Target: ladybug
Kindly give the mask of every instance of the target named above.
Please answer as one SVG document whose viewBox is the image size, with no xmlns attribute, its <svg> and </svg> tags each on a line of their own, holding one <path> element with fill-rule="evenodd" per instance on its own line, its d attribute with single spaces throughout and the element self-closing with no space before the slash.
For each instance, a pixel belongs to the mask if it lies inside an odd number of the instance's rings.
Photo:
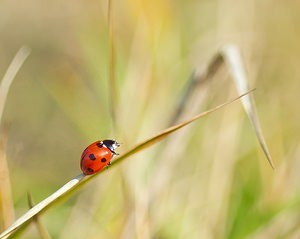
<svg viewBox="0 0 300 239">
<path fill-rule="evenodd" d="M 111 160 L 114 155 L 118 155 L 115 151 L 116 148 L 120 146 L 121 145 L 114 140 L 105 140 L 101 141 L 97 141 L 88 146 L 83 152 L 81 158 L 81 169 L 84 175 L 91 175 L 96 173 L 103 169 L 106 166 L 111 164 Z"/>
</svg>

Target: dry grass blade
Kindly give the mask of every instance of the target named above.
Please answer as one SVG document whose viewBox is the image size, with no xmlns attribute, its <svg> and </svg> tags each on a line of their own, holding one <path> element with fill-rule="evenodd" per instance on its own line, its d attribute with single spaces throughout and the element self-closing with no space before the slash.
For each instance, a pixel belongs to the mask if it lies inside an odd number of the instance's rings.
<svg viewBox="0 0 300 239">
<path fill-rule="evenodd" d="M 233 79 L 239 94 L 241 94 L 249 90 L 248 81 L 243 64 L 241 63 L 243 62 L 239 51 L 236 46 L 232 45 L 224 46 L 221 53 L 225 61 L 228 65 L 230 69 L 231 73 Z M 246 112 L 255 131 L 256 135 L 263 150 L 272 168 L 275 169 L 275 167 L 267 146 L 263 135 L 257 115 L 255 110 L 254 103 L 250 95 L 246 95 L 246 96 L 242 98 L 242 103 Z"/>
<path fill-rule="evenodd" d="M 204 77 L 198 77 L 196 73 L 194 71 L 189 78 L 187 85 L 186 85 L 181 97 L 180 98 L 176 108 L 174 114 L 171 118 L 170 125 L 172 125 L 176 123 L 183 113 L 183 111 L 186 105 L 187 100 L 192 94 L 192 93 L 203 78 Z"/>
<path fill-rule="evenodd" d="M 22 47 L 17 53 L 8 68 L 4 76 L 0 86 L 0 121 L 1 123 L 4 108 L 6 101 L 7 95 L 10 87 L 16 75 L 21 67 L 28 56 L 31 50 L 27 47 Z"/>
<path fill-rule="evenodd" d="M 24 214 L 18 219 L 8 228 L 0 234 L 0 239 L 6 238 L 9 236 L 20 227 L 42 211 L 43 210 L 58 199 L 67 193 L 71 192 L 73 190 L 77 189 L 85 183 L 86 183 L 97 175 L 98 175 L 104 172 L 103 170 L 89 177 L 84 176 L 86 175 L 81 174 L 67 183 L 54 193 L 39 203 Z M 111 164 L 110 168 L 121 162 L 121 161 L 138 152 L 147 148 L 165 138 L 172 133 L 204 116 L 205 116 L 225 106 L 230 104 L 244 96 L 248 94 L 253 91 L 249 91 L 245 93 L 234 99 L 219 105 L 214 108 L 197 115 L 188 120 L 184 122 L 171 127 L 152 137 L 138 144 L 130 150 L 119 157 Z"/>
<path fill-rule="evenodd" d="M 12 196 L 11 191 L 9 171 L 8 169 L 5 151 L 5 141 L 2 136 L 1 139 L 0 164 L 0 190 L 1 212 L 3 220 L 3 226 L 6 227 L 14 220 L 14 212 Z M 1 82 L 0 89 L 0 122 L 1 124 L 4 109 L 6 102 L 7 96 L 12 83 L 16 75 L 31 51 L 26 47 L 22 47 L 17 53 L 13 59 L 6 72 Z"/>
<path fill-rule="evenodd" d="M 126 153 L 116 159 L 113 163 L 114 164 L 119 163 L 124 159 L 146 148 L 147 148 L 161 140 L 165 138 L 172 133 L 189 124 L 197 120 L 198 119 L 203 117 L 225 106 L 230 104 L 239 99 L 247 95 L 253 91 L 249 91 L 232 100 L 219 105 L 214 108 L 201 113 L 195 116 L 184 122 L 168 128 L 160 133 L 152 137 L 137 145 Z"/>
<path fill-rule="evenodd" d="M 183 122 L 173 126 L 166 129 L 160 133 L 138 144 L 134 147 L 126 152 L 122 155 L 114 160 L 111 165 L 110 168 L 115 165 L 119 163 L 123 160 L 136 153 L 147 148 L 156 143 L 162 140 L 174 132 L 205 116 L 216 111 L 217 110 L 225 106 L 230 104 L 247 95 L 253 91 L 254 90 L 252 90 L 243 94 L 232 100 L 226 102 L 215 107 L 211 109 L 201 113 Z M 88 178 L 81 183 L 85 183 L 95 176 L 98 175 L 104 171 L 100 171 L 100 173 L 94 175 Z"/>
<path fill-rule="evenodd" d="M 108 0 L 108 19 L 109 39 L 109 66 L 108 64 L 109 70 L 108 68 L 109 74 L 109 81 L 110 101 L 110 108 L 113 126 L 113 130 L 115 128 L 116 124 L 116 100 L 115 98 L 117 94 L 116 93 L 116 86 L 115 65 L 115 47 L 114 38 L 113 23 L 112 4 L 112 0 Z"/>
<path fill-rule="evenodd" d="M 33 219 L 36 225 L 40 235 L 42 239 L 51 239 L 51 237 L 47 230 L 40 221 L 37 215 L 33 217 Z M 30 208 L 34 207 L 34 203 L 33 200 L 32 195 L 29 191 L 27 194 L 29 208 Z"/>
<path fill-rule="evenodd" d="M 1 201 L 0 211 L 2 216 L 1 221 L 1 227 L 4 228 L 8 226 L 13 222 L 15 218 L 15 214 L 13 204 L 12 194 L 11 190 L 10 177 L 7 163 L 6 152 L 7 132 L 5 132 L 1 135 L 0 140 L 0 203 Z"/>
<path fill-rule="evenodd" d="M 195 86 L 207 81 L 210 80 L 224 62 L 228 65 L 233 80 L 237 90 L 239 94 L 249 91 L 248 79 L 245 71 L 242 58 L 238 49 L 235 45 L 227 45 L 222 48 L 212 59 L 208 66 L 202 73 L 198 75 L 194 74 L 191 79 L 182 98 L 179 103 L 175 114 L 172 119 L 172 122 L 175 122 L 180 117 L 184 107 L 186 106 L 185 103 L 192 93 L 192 92 L 198 88 Z M 255 105 L 252 96 L 248 95 L 242 98 L 242 104 L 251 123 L 254 129 L 259 142 L 266 156 L 269 163 L 274 170 L 275 168 L 272 158 L 270 154 L 262 132 L 258 118 L 255 109 Z"/>
<path fill-rule="evenodd" d="M 48 206 L 54 202 L 79 184 L 81 180 L 86 177 L 82 174 L 78 175 L 78 176 L 71 180 L 55 192 L 29 210 L 18 219 L 9 227 L 3 232 L 0 234 L 0 238 L 7 238 L 15 231 L 21 226 L 30 220 Z"/>
</svg>

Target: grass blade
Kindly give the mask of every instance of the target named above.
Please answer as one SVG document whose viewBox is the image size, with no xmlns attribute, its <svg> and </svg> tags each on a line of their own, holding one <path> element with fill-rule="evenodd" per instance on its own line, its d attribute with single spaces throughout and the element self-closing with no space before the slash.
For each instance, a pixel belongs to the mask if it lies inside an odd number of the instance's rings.
<svg viewBox="0 0 300 239">
<path fill-rule="evenodd" d="M 65 194 L 78 185 L 85 177 L 82 173 L 76 177 L 68 182 L 55 192 L 45 199 L 33 207 L 24 214 L 3 232 L 0 234 L 0 238 L 2 239 L 7 238 L 15 231 L 24 224 L 30 220 L 35 216 L 38 214 L 48 206 L 60 198 Z"/>
<path fill-rule="evenodd" d="M 40 221 L 37 215 L 33 217 L 33 219 L 36 225 L 40 235 L 42 239 L 51 239 L 51 237 L 47 230 Z M 34 207 L 34 203 L 33 200 L 32 195 L 29 191 L 27 194 L 28 204 L 30 209 Z"/>
<path fill-rule="evenodd" d="M 110 109 L 111 113 L 113 130 L 115 129 L 116 123 L 116 99 L 115 97 L 117 96 L 116 91 L 116 84 L 115 63 L 115 47 L 114 36 L 113 21 L 112 4 L 112 0 L 108 0 L 108 20 L 109 40 L 109 63 L 108 68 L 109 66 L 108 72 L 109 70 L 109 82 L 110 102 Z"/>
<path fill-rule="evenodd" d="M 102 169 L 102 171 L 89 177 L 84 176 L 86 175 L 81 174 L 67 183 L 51 195 L 36 205 L 24 214 L 18 219 L 9 227 L 5 231 L 0 234 L 0 239 L 7 238 L 9 236 L 20 227 L 53 203 L 60 198 L 83 185 L 96 176 L 106 171 Z M 125 159 L 134 154 L 149 147 L 165 138 L 172 133 L 209 114 L 225 106 L 230 104 L 244 96 L 248 94 L 253 91 L 249 91 L 245 93 L 234 99 L 219 105 L 214 108 L 199 114 L 193 117 L 186 121 L 176 125 L 168 128 L 160 133 L 138 144 L 134 147 L 125 153 L 121 156 L 115 159 L 110 166 L 110 168 L 116 165 L 121 162 Z"/>
<path fill-rule="evenodd" d="M 252 90 L 243 94 L 232 100 L 226 102 L 215 107 L 211 109 L 201 113 L 183 122 L 168 128 L 156 135 L 149 138 L 138 144 L 117 158 L 111 163 L 110 168 L 121 162 L 125 159 L 136 153 L 145 149 L 162 140 L 174 132 L 207 115 L 214 112 L 219 109 L 234 102 L 248 94 L 252 92 L 254 90 Z M 100 171 L 100 172 L 89 177 L 84 180 L 79 184 L 84 184 L 90 180 L 94 177 L 104 172 L 105 171 Z"/>
<path fill-rule="evenodd" d="M 160 133 L 140 143 L 130 150 L 121 156 L 116 159 L 112 164 L 120 163 L 121 161 L 130 156 L 144 149 L 149 147 L 154 144 L 162 140 L 172 133 L 189 124 L 225 106 L 230 104 L 247 95 L 253 91 L 249 91 L 245 93 L 234 99 L 219 105 L 211 109 L 201 113 L 193 117 L 186 121 L 176 125 L 168 128 Z"/>
<path fill-rule="evenodd" d="M 6 227 L 12 223 L 14 219 L 14 212 L 12 195 L 11 190 L 10 178 L 9 173 L 6 156 L 6 141 L 5 136 L 1 136 L 0 162 L 0 192 L 1 212 L 3 220 L 3 226 Z M 30 52 L 29 48 L 25 47 L 21 47 L 13 59 L 6 72 L 1 82 L 0 89 L 0 124 L 2 121 L 4 108 L 5 108 L 8 93 L 11 86 L 16 75 L 27 58 Z"/>
<path fill-rule="evenodd" d="M 0 205 L 2 218 L 1 219 L 1 227 L 4 228 L 8 226 L 13 222 L 15 218 L 15 214 L 13 205 L 13 201 L 11 189 L 10 177 L 7 162 L 6 152 L 7 132 L 5 132 L 1 135 L 0 140 L 0 197 L 1 207 Z"/>
<path fill-rule="evenodd" d="M 11 85 L 16 75 L 20 69 L 24 62 L 26 60 L 30 53 L 30 49 L 27 47 L 22 47 L 17 53 L 8 68 L 1 82 L 0 89 L 0 123 L 1 123 L 4 107 L 6 103 L 6 99 Z"/>
<path fill-rule="evenodd" d="M 227 63 L 229 69 L 233 80 L 237 90 L 239 94 L 249 91 L 248 79 L 245 71 L 242 58 L 238 49 L 234 44 L 225 46 L 214 56 L 209 64 L 204 71 L 199 74 L 193 74 L 180 101 L 171 122 L 175 122 L 181 115 L 188 99 L 192 94 L 193 91 L 198 88 L 194 86 L 204 83 L 211 79 L 218 70 L 222 64 Z M 252 96 L 248 95 L 242 98 L 242 104 L 249 119 L 255 131 L 256 136 L 271 167 L 275 170 L 275 166 L 272 159 L 262 132 L 261 128 L 255 109 L 255 105 Z"/>
<path fill-rule="evenodd" d="M 234 82 L 239 94 L 241 94 L 249 90 L 248 81 L 243 64 L 241 63 L 243 62 L 239 51 L 237 47 L 233 45 L 230 45 L 223 47 L 221 52 L 223 56 L 225 61 L 228 65 L 231 72 L 232 78 Z M 257 115 L 255 109 L 254 103 L 252 97 L 249 95 L 247 95 L 241 99 L 244 108 L 253 127 L 260 144 L 267 158 L 269 163 L 274 170 L 275 166 L 272 159 L 265 141 Z"/>
</svg>

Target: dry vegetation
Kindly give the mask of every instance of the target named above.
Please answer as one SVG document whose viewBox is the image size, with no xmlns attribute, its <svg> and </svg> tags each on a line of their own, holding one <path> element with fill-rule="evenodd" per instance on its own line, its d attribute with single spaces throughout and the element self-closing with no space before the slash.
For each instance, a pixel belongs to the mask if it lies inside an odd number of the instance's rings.
<svg viewBox="0 0 300 239">
<path fill-rule="evenodd" d="M 268 164 L 241 105 L 237 103 L 209 115 L 158 144 L 135 155 L 91 180 L 62 203 L 55 204 L 38 219 L 53 237 L 78 239 L 91 238 L 245 238 L 249 239 L 272 238 L 300 238 L 299 221 L 300 200 L 299 179 L 299 111 L 296 105 L 300 85 L 297 77 L 300 73 L 298 51 L 300 31 L 297 27 L 300 16 L 298 2 L 246 1 L 239 2 L 226 0 L 216 1 L 114 1 L 114 36 L 116 48 L 116 123 L 112 124 L 108 81 L 109 49 L 106 1 L 39 1 L 33 0 L 21 2 L 13 0 L 0 2 L 0 79 L 4 75 L 18 49 L 25 44 L 31 48 L 31 54 L 18 73 L 10 89 L 1 121 L 1 162 L 7 162 L 9 176 L 1 173 L 1 232 L 13 221 L 14 214 L 18 216 L 28 210 L 27 192 L 31 191 L 35 202 L 41 201 L 66 182 L 80 173 L 79 160 L 82 150 L 96 139 L 114 138 L 123 143 L 119 153 L 125 152 L 137 143 L 169 126 L 179 100 L 192 72 L 201 73 L 217 50 L 226 43 L 234 43 L 241 49 L 250 79 L 250 86 L 257 89 L 254 94 L 258 113 L 266 140 L 276 165 L 274 172 Z M 211 81 L 199 86 L 189 98 L 186 109 L 177 121 L 181 121 L 234 97 L 237 93 L 226 68 L 222 66 Z M 16 234 L 14 238 L 40 238 L 38 230 L 31 224 L 27 229 Z M 0 172 L 5 172 L 6 165 L 1 164 Z"/>
</svg>

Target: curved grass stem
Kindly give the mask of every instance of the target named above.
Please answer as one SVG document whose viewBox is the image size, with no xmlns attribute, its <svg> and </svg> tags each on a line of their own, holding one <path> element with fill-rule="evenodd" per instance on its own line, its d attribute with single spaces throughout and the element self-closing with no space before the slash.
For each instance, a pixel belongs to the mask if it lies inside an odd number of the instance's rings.
<svg viewBox="0 0 300 239">
<path fill-rule="evenodd" d="M 13 204 L 9 172 L 6 157 L 6 132 L 2 133 L 0 137 L 0 204 L 0 209 L 3 220 L 1 220 L 5 228 L 14 221 L 15 216 Z M 4 75 L 0 85 L 0 125 L 3 118 L 3 113 L 6 103 L 8 93 L 11 86 L 18 72 L 30 53 L 30 49 L 27 47 L 21 47 L 13 59 Z"/>
<path fill-rule="evenodd" d="M 85 179 L 85 175 L 81 174 L 76 177 L 68 182 L 55 192 L 45 199 L 33 207 L 24 214 L 3 232 L 0 234 L 0 238 L 2 239 L 7 238 L 12 234 L 19 228 L 30 220 L 35 216 L 38 214 L 47 207 L 49 206 L 68 192 L 79 184 L 81 180 Z"/>
<path fill-rule="evenodd" d="M 0 234 L 0 239 L 6 238 L 16 231 L 20 227 L 47 208 L 56 201 L 61 198 L 68 193 L 79 188 L 92 179 L 96 176 L 104 172 L 104 169 L 98 173 L 88 177 L 82 174 L 79 175 L 64 185 L 59 189 L 48 197 L 33 207 L 18 219 L 9 227 L 5 231 Z M 143 141 L 132 148 L 114 160 L 109 168 L 110 169 L 130 156 L 139 152 L 162 140 L 174 132 L 205 116 L 216 111 L 250 93 L 251 91 L 245 93 L 234 99 L 219 105 L 211 109 L 197 115 L 181 123 L 168 128 L 157 134 Z"/>
</svg>

